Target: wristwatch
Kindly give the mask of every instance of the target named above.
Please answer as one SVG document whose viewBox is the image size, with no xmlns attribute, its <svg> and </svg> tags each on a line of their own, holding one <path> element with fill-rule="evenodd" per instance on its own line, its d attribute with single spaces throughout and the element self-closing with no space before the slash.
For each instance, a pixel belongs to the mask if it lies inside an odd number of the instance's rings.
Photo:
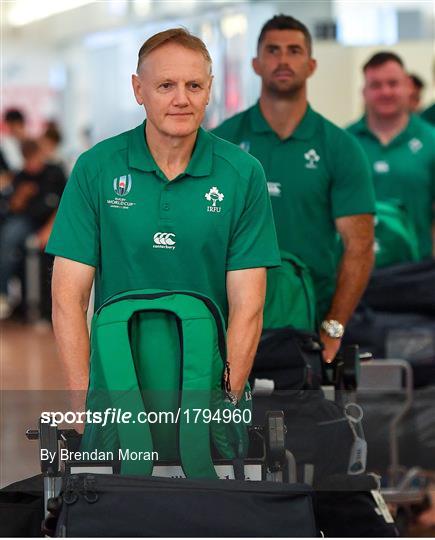
<svg viewBox="0 0 435 540">
<path fill-rule="evenodd" d="M 335 320 L 324 320 L 321 324 L 321 329 L 325 331 L 326 334 L 330 337 L 335 339 L 339 339 L 343 337 L 344 331 L 344 327 L 342 324 Z"/>
</svg>

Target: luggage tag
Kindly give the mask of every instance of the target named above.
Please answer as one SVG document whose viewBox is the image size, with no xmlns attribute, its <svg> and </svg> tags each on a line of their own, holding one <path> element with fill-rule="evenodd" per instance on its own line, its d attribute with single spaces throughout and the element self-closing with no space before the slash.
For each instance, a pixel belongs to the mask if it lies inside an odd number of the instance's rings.
<svg viewBox="0 0 435 540">
<path fill-rule="evenodd" d="M 375 501 L 377 506 L 376 510 L 378 514 L 382 515 L 386 523 L 394 523 L 394 520 L 388 508 L 382 495 L 379 490 L 371 490 L 371 493 Z"/>
<path fill-rule="evenodd" d="M 354 441 L 351 449 L 347 474 L 352 475 L 362 474 L 366 469 L 367 459 L 367 444 L 363 430 L 361 421 L 363 417 L 363 411 L 361 407 L 353 402 L 345 406 L 345 413 L 349 421 L 349 424 L 354 437 Z M 356 409 L 357 414 L 355 417 L 350 411 L 351 406 Z"/>
<path fill-rule="evenodd" d="M 255 396 L 270 396 L 274 392 L 275 384 L 273 380 L 269 379 L 263 379 L 255 378 L 253 386 L 252 394 Z"/>
</svg>

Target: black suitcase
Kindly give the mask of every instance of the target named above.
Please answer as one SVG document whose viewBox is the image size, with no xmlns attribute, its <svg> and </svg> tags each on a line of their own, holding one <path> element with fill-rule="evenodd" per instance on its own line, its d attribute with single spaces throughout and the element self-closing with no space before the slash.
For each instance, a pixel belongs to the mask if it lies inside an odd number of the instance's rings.
<svg viewBox="0 0 435 540">
<path fill-rule="evenodd" d="M 268 482 L 225 480 L 194 480 L 148 477 L 79 474 L 68 476 L 60 497 L 63 501 L 56 527 L 56 536 L 77 537 L 316 537 L 319 533 L 315 517 L 313 492 L 309 486 Z M 53 502 L 50 507 L 56 514 L 56 506 Z"/>
</svg>

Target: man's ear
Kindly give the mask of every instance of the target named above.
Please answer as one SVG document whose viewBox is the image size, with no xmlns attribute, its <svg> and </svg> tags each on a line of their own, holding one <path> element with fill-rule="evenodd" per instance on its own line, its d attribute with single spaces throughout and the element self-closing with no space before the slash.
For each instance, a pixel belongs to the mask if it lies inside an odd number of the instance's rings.
<svg viewBox="0 0 435 540">
<path fill-rule="evenodd" d="M 136 100 L 139 105 L 143 105 L 143 100 L 141 92 L 141 83 L 140 79 L 137 74 L 132 74 L 132 85 L 135 97 Z"/>
<path fill-rule="evenodd" d="M 310 58 L 309 63 L 309 76 L 311 77 L 315 72 L 317 68 L 317 62 L 314 58 Z"/>
<path fill-rule="evenodd" d="M 252 67 L 256 75 L 261 76 L 260 70 L 261 72 L 260 63 L 258 57 L 254 57 L 251 62 Z"/>
</svg>

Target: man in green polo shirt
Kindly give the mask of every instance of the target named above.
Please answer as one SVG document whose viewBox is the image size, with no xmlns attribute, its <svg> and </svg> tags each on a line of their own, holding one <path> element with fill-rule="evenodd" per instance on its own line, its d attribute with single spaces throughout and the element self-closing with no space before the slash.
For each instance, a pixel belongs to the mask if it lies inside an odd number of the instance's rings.
<svg viewBox="0 0 435 540">
<path fill-rule="evenodd" d="M 373 225 L 374 197 L 367 162 L 357 142 L 345 132 L 314 111 L 307 102 L 306 80 L 315 72 L 316 63 L 311 54 L 311 36 L 303 24 L 290 16 L 279 15 L 266 22 L 261 31 L 258 41 L 257 57 L 253 59 L 254 72 L 262 78 L 261 97 L 254 106 L 226 121 L 214 130 L 215 134 L 239 145 L 260 160 L 265 170 L 274 214 L 280 248 L 297 256 L 310 268 L 316 290 L 319 322 L 323 320 L 321 335 L 325 348 L 324 361 L 331 361 L 337 352 L 345 326 L 355 308 L 366 285 L 373 263 Z M 338 270 L 336 259 L 336 231 L 342 236 L 345 248 Z"/>
<path fill-rule="evenodd" d="M 209 296 L 218 304 L 228 322 L 227 346 L 231 388 L 234 400 L 241 394 L 250 371 L 261 330 L 261 317 L 265 294 L 266 267 L 280 265 L 280 259 L 264 173 L 259 162 L 236 147 L 200 129 L 209 98 L 212 79 L 210 56 L 203 42 L 183 29 L 173 29 L 154 35 L 140 48 L 137 73 L 131 77 L 136 101 L 146 109 L 147 120 L 137 128 L 102 142 L 81 155 L 66 186 L 47 249 L 56 256 L 53 275 L 53 322 L 60 353 L 67 370 L 70 389 L 86 389 L 88 384 L 89 339 L 86 324 L 86 311 L 94 275 L 96 287 L 96 307 L 115 293 L 141 288 L 195 291 Z"/>
<path fill-rule="evenodd" d="M 373 174 L 376 198 L 382 201 L 390 199 L 401 200 L 416 230 L 420 255 L 422 259 L 431 257 L 433 252 L 432 229 L 434 222 L 435 184 L 435 133 L 432 127 L 419 117 L 408 113 L 409 81 L 401 58 L 392 52 L 379 52 L 372 56 L 363 67 L 364 77 L 364 86 L 363 93 L 366 113 L 360 120 L 349 127 L 349 131 L 357 137 L 369 159 Z"/>
</svg>

